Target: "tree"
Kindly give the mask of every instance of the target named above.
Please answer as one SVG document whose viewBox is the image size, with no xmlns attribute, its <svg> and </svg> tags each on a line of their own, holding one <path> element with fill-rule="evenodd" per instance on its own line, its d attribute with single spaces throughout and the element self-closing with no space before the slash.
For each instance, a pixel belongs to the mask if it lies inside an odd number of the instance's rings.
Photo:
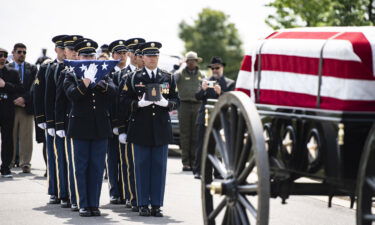
<svg viewBox="0 0 375 225">
<path fill-rule="evenodd" d="M 242 42 L 239 37 L 238 31 L 233 23 L 228 22 L 229 16 L 218 10 L 213 10 L 209 8 L 205 8 L 198 14 L 198 18 L 195 20 L 193 25 L 190 25 L 183 21 L 179 24 L 179 36 L 185 43 L 185 51 L 193 51 L 197 52 L 199 56 L 203 58 L 203 66 L 206 67 L 209 63 L 212 56 L 220 56 L 226 63 L 225 74 L 233 79 L 235 79 L 238 73 L 243 55 Z"/>
<path fill-rule="evenodd" d="M 274 29 L 308 26 L 350 26 L 371 25 L 375 24 L 374 10 L 375 4 L 375 0 L 275 0 L 265 6 L 276 8 L 276 13 L 268 16 L 265 22 Z"/>
</svg>

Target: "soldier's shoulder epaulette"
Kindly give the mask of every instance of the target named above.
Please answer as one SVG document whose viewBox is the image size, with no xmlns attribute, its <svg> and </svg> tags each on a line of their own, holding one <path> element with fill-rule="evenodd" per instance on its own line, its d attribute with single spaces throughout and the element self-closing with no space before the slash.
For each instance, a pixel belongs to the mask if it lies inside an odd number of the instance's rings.
<svg viewBox="0 0 375 225">
<path fill-rule="evenodd" d="M 163 74 L 171 76 L 172 74 L 166 70 L 162 69 L 159 70 L 163 73 Z"/>
</svg>

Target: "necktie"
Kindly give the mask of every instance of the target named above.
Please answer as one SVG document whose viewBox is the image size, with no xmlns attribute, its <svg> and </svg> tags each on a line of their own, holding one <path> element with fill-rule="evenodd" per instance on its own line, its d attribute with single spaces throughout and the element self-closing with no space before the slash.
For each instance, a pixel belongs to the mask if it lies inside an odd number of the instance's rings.
<svg viewBox="0 0 375 225">
<path fill-rule="evenodd" d="M 22 68 L 22 64 L 18 64 L 18 68 L 19 76 L 20 77 L 22 84 L 23 82 L 23 77 Z"/>
<path fill-rule="evenodd" d="M 156 78 L 154 73 L 153 70 L 151 74 L 152 76 L 152 82 L 155 83 L 155 78 Z"/>
</svg>

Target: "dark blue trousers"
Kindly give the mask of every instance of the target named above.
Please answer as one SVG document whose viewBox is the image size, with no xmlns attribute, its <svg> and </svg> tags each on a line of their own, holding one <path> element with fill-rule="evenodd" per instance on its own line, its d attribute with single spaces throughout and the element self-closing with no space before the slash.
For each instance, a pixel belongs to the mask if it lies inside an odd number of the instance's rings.
<svg viewBox="0 0 375 225">
<path fill-rule="evenodd" d="M 168 145 L 156 146 L 152 147 L 139 145 L 133 145 L 135 170 L 136 180 L 138 206 L 162 206 L 164 198 L 165 186 L 167 164 L 168 150 Z"/>
<path fill-rule="evenodd" d="M 56 175 L 56 161 L 54 147 L 54 137 L 47 134 L 47 131 L 46 134 L 46 138 L 47 158 L 47 170 L 48 190 L 48 194 L 52 196 L 58 196 L 57 176 Z"/>
<path fill-rule="evenodd" d="M 73 156 L 75 174 L 76 190 L 77 202 L 79 208 L 95 207 L 99 207 L 100 196 L 103 178 L 104 169 L 105 163 L 105 157 L 107 149 L 108 143 L 108 139 L 92 140 L 83 140 L 72 138 L 73 146 L 72 156 Z"/>
<path fill-rule="evenodd" d="M 126 144 L 125 153 L 125 160 L 127 167 L 126 176 L 127 174 L 127 188 L 130 194 L 130 198 L 129 199 L 132 205 L 133 206 L 137 206 L 137 201 L 135 179 L 136 179 L 135 175 L 134 158 L 133 150 L 133 146 L 131 143 L 127 143 L 129 144 Z"/>
<path fill-rule="evenodd" d="M 68 170 L 68 183 L 69 189 L 68 187 L 69 192 L 70 202 L 73 204 L 77 204 L 75 187 L 74 172 L 72 158 L 72 141 L 69 137 L 65 138 L 65 145 L 66 155 Z"/>
<path fill-rule="evenodd" d="M 120 193 L 120 192 L 122 188 L 121 176 L 120 169 L 121 171 L 120 154 L 120 148 L 118 138 L 118 136 L 114 135 L 113 137 L 108 140 L 107 161 L 107 167 L 108 179 L 110 196 L 119 197 L 123 197 Z"/>
<path fill-rule="evenodd" d="M 131 194 L 129 190 L 128 173 L 128 166 L 126 158 L 126 148 L 127 148 L 125 144 L 121 144 L 120 142 L 120 153 L 121 173 L 122 191 L 123 199 L 130 201 L 131 197 Z"/>
<path fill-rule="evenodd" d="M 58 197 L 60 199 L 68 199 L 69 197 L 68 183 L 67 172 L 67 167 L 65 151 L 65 138 L 62 138 L 58 136 L 55 136 L 54 140 L 55 156 L 57 165 L 56 170 L 57 177 Z"/>
</svg>

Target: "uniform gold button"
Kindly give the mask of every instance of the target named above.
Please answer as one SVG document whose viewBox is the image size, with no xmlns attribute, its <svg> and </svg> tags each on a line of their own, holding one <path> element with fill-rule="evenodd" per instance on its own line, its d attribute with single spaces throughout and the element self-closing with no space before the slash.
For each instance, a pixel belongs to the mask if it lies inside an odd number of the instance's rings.
<svg viewBox="0 0 375 225">
<path fill-rule="evenodd" d="M 96 106 L 93 106 L 93 109 L 96 109 Z"/>
<path fill-rule="evenodd" d="M 95 99 L 93 101 L 95 104 Z"/>
<path fill-rule="evenodd" d="M 152 108 L 155 108 L 155 105 L 153 105 Z"/>
<path fill-rule="evenodd" d="M 92 96 L 95 96 L 95 93 L 92 93 Z"/>
<path fill-rule="evenodd" d="M 151 114 L 154 116 L 155 116 L 155 113 Z"/>
</svg>

